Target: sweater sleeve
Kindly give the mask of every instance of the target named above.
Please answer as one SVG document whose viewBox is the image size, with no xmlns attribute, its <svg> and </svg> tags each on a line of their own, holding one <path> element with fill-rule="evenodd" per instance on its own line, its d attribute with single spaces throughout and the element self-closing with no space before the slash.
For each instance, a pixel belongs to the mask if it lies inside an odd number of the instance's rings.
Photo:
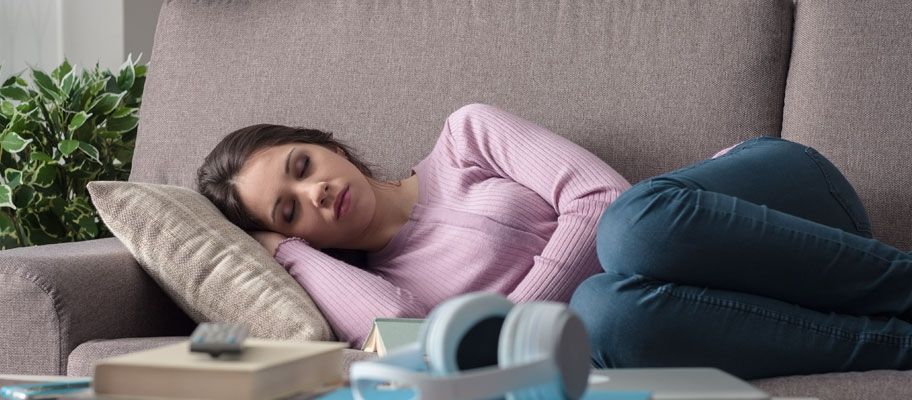
<svg viewBox="0 0 912 400">
<path fill-rule="evenodd" d="M 605 208 L 630 186 L 626 179 L 595 155 L 578 145 L 534 123 L 492 106 L 481 104 L 471 104 L 461 108 L 448 117 L 444 131 L 450 134 L 460 162 L 489 170 L 501 177 L 510 179 L 534 191 L 554 208 L 557 214 L 557 226 L 540 255 L 535 255 L 532 268 L 507 297 L 514 302 L 545 300 L 568 302 L 574 290 L 585 279 L 601 270 L 595 251 L 595 237 L 598 221 Z"/>
<path fill-rule="evenodd" d="M 407 317 L 424 318 L 428 311 L 427 307 L 407 290 L 399 288 L 376 274 L 351 265 L 336 259 L 310 246 L 298 238 L 290 238 L 281 242 L 276 249 L 275 258 L 308 293 L 332 326 L 338 339 L 360 347 L 372 327 L 373 319 L 377 317 Z"/>
</svg>

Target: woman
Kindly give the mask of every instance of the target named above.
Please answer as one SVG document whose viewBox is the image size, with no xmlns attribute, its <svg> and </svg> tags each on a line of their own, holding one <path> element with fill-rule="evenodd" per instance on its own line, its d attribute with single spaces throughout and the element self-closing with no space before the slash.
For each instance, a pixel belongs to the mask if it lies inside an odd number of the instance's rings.
<svg viewBox="0 0 912 400">
<path fill-rule="evenodd" d="M 630 186 L 624 178 L 591 153 L 540 126 L 493 107 L 475 103 L 450 114 L 431 154 L 414 167 L 412 176 L 395 184 L 373 180 L 370 170 L 347 147 L 322 132 L 266 125 L 251 126 L 228 135 L 213 151 L 199 170 L 199 188 L 228 218 L 258 239 L 313 297 L 341 339 L 360 345 L 377 316 L 423 317 L 435 305 L 452 296 L 481 289 L 500 292 L 515 302 L 534 300 L 568 301 L 587 324 L 596 367 L 669 366 L 718 366 L 744 378 L 857 369 L 898 368 L 909 365 L 911 328 L 898 318 L 878 319 L 862 315 L 910 316 L 908 255 L 871 239 L 867 219 L 854 191 L 830 163 L 812 149 L 779 139 L 759 138 L 744 142 L 701 163 Z M 322 253 L 319 249 L 357 249 L 367 252 L 366 269 L 358 268 Z M 883 257 L 896 261 L 885 267 Z"/>
<path fill-rule="evenodd" d="M 423 317 L 439 302 L 459 294 L 483 290 L 505 294 L 511 301 L 550 300 L 568 303 L 575 288 L 585 279 L 600 271 L 595 249 L 595 227 L 605 208 L 630 184 L 593 154 L 546 129 L 489 105 L 473 104 L 461 108 L 449 116 L 431 153 L 412 168 L 412 176 L 399 182 L 378 182 L 350 149 L 323 132 L 270 125 L 254 125 L 229 134 L 213 150 L 199 170 L 198 188 L 235 224 L 253 234 L 310 294 L 341 340 L 360 347 L 375 317 Z M 366 268 L 359 268 L 325 254 L 320 249 L 354 249 L 366 252 Z"/>
</svg>

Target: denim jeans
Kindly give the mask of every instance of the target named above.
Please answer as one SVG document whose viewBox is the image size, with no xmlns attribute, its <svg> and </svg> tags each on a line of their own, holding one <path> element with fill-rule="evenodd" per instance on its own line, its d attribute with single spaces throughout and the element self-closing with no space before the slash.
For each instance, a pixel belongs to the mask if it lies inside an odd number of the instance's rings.
<svg viewBox="0 0 912 400">
<path fill-rule="evenodd" d="M 584 321 L 592 342 L 592 361 L 597 368 L 714 366 L 745 379 L 830 372 L 912 368 L 912 255 L 871 238 L 869 219 L 854 189 L 836 168 L 814 149 L 778 138 L 760 137 L 741 143 L 726 154 L 637 183 L 605 210 L 598 223 L 597 254 L 604 271 L 587 279 L 576 290 L 569 305 Z"/>
</svg>

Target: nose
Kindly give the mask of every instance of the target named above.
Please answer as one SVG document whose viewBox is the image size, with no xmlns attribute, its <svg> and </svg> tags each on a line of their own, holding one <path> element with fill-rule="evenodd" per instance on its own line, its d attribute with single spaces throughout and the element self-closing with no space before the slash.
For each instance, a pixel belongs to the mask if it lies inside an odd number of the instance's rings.
<svg viewBox="0 0 912 400">
<path fill-rule="evenodd" d="M 312 193 L 311 197 L 315 207 L 319 208 L 323 207 L 328 199 L 328 184 L 325 182 L 319 182 L 311 188 Z"/>
</svg>

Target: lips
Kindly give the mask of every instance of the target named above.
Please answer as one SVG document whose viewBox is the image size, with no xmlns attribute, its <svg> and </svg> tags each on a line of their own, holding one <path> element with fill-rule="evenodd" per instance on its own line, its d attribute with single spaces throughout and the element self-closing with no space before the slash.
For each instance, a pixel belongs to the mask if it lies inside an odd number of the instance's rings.
<svg viewBox="0 0 912 400">
<path fill-rule="evenodd" d="M 341 206 L 342 208 L 344 198 L 347 193 L 348 189 L 348 187 L 346 187 L 337 195 L 335 200 L 334 207 L 335 215 L 335 219 L 338 220 L 340 216 Z"/>
</svg>

